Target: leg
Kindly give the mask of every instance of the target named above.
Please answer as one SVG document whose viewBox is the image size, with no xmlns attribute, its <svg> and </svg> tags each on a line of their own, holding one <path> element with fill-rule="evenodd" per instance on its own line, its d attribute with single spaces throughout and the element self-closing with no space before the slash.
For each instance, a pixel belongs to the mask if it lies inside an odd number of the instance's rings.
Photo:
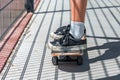
<svg viewBox="0 0 120 80">
<path fill-rule="evenodd" d="M 87 0 L 70 0 L 71 8 L 71 20 L 70 31 L 68 27 L 66 30 L 64 30 L 62 28 L 62 30 L 59 30 L 62 31 L 63 30 L 64 31 L 65 34 L 64 34 L 62 38 L 56 39 L 52 42 L 49 43 L 48 46 L 51 50 L 62 51 L 66 51 L 64 50 L 68 51 L 73 50 L 71 51 L 77 50 L 79 51 L 81 49 L 86 49 L 86 38 L 84 37 L 85 33 L 85 27 L 84 23 L 85 19 L 85 14 L 86 10 Z M 71 47 L 68 47 L 69 46 Z"/>
<path fill-rule="evenodd" d="M 85 14 L 86 10 L 87 0 L 70 0 L 71 6 L 71 26 L 70 33 L 77 39 L 79 39 L 83 36 L 85 27 L 84 28 Z"/>
<path fill-rule="evenodd" d="M 34 12 L 34 0 L 26 0 L 25 4 L 25 8 L 29 14 L 29 12 L 35 13 Z"/>
<path fill-rule="evenodd" d="M 85 28 L 84 26 L 85 16 L 87 1 L 88 0 L 70 0 L 71 8 L 71 25 L 60 27 L 60 28 L 57 29 L 56 32 L 52 32 L 51 35 L 51 37 L 55 39 L 60 39 L 58 38 L 64 37 L 62 36 L 66 34 L 67 33 L 65 32 L 70 30 L 70 33 L 77 39 L 79 39 L 77 40 L 81 39 L 82 35 L 83 36 Z M 70 26 L 71 26 L 71 30 L 70 27 Z"/>
<path fill-rule="evenodd" d="M 71 6 L 71 21 L 79 22 L 83 22 L 84 23 L 85 16 L 86 8 L 87 0 L 70 0 Z"/>
</svg>

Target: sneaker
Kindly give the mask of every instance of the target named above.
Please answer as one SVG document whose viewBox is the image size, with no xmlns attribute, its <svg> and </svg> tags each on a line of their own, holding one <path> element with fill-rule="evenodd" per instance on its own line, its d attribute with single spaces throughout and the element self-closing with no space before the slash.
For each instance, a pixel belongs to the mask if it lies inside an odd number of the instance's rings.
<svg viewBox="0 0 120 80">
<path fill-rule="evenodd" d="M 78 51 L 86 49 L 87 45 L 86 47 L 86 37 L 84 34 L 80 40 L 76 40 L 70 33 L 67 34 L 65 34 L 62 38 L 58 39 L 56 39 L 53 41 L 48 43 L 48 48 L 52 50 L 53 51 L 59 51 L 57 52 L 62 51 Z"/>
<path fill-rule="evenodd" d="M 49 35 L 54 39 L 59 39 L 63 37 L 63 35 L 67 34 L 68 33 L 70 29 L 70 25 L 66 26 L 63 26 L 57 29 L 56 32 L 53 32 Z"/>
</svg>

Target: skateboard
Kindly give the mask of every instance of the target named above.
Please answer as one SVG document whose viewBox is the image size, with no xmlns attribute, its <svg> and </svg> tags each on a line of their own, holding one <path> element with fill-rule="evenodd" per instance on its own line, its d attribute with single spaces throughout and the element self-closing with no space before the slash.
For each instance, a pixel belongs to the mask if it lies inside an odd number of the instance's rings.
<svg viewBox="0 0 120 80">
<path fill-rule="evenodd" d="M 77 49 L 76 51 L 75 48 L 74 48 L 70 50 L 69 48 L 65 48 L 64 50 L 51 50 L 52 61 L 53 65 L 58 65 L 60 60 L 60 58 L 59 60 L 60 56 L 62 56 L 67 57 L 65 56 L 70 57 L 76 57 L 76 60 L 78 65 L 82 65 L 83 63 L 83 56 L 85 52 L 87 46 L 85 43 L 84 48 L 80 47 L 79 46 L 79 50 Z M 67 61 L 69 61 L 68 59 Z"/>
</svg>

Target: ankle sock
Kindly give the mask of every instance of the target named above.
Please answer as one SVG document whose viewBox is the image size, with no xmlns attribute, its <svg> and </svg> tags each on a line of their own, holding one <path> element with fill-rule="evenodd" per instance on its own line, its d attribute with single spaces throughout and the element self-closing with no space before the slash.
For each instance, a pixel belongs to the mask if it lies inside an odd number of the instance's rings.
<svg viewBox="0 0 120 80">
<path fill-rule="evenodd" d="M 71 21 L 70 33 L 75 39 L 80 40 L 83 35 L 84 35 L 84 31 L 85 27 L 83 22 L 77 22 Z"/>
</svg>

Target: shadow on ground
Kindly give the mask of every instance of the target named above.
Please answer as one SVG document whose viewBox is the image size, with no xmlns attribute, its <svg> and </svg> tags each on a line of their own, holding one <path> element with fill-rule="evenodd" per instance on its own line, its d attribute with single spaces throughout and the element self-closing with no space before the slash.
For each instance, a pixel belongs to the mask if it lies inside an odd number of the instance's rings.
<svg viewBox="0 0 120 80">
<path fill-rule="evenodd" d="M 106 43 L 100 46 L 90 47 L 87 49 L 88 51 L 95 50 L 99 50 L 106 49 L 105 53 L 97 57 L 90 59 L 89 58 L 89 63 L 93 63 L 97 61 L 105 60 L 117 58 L 119 55 L 120 57 L 120 41 L 117 40 L 120 40 L 120 38 L 107 37 L 106 39 L 111 39 L 116 40 L 118 41 L 110 42 Z M 104 38 L 105 40 L 105 37 L 94 37 L 97 38 L 102 38 L 103 39 Z M 101 53 L 100 52 L 100 54 L 101 54 Z"/>
<path fill-rule="evenodd" d="M 68 72 L 82 72 L 90 70 L 89 64 L 92 63 L 103 60 L 111 59 L 118 58 L 116 57 L 120 56 L 120 42 L 119 40 L 118 42 L 119 38 L 115 38 L 109 37 L 110 38 L 100 37 L 94 37 L 92 38 L 96 38 L 111 39 L 116 40 L 118 41 L 106 43 L 100 46 L 88 47 L 88 48 L 86 52 L 83 57 L 84 60 L 83 65 L 77 65 L 76 62 L 69 62 L 61 63 L 58 67 L 58 69 Z M 89 60 L 87 51 L 95 50 L 100 50 L 101 49 L 106 49 L 105 53 L 104 54 L 94 58 L 90 59 Z M 120 77 L 119 74 L 118 77 Z M 110 78 L 109 76 L 108 79 Z"/>
</svg>

